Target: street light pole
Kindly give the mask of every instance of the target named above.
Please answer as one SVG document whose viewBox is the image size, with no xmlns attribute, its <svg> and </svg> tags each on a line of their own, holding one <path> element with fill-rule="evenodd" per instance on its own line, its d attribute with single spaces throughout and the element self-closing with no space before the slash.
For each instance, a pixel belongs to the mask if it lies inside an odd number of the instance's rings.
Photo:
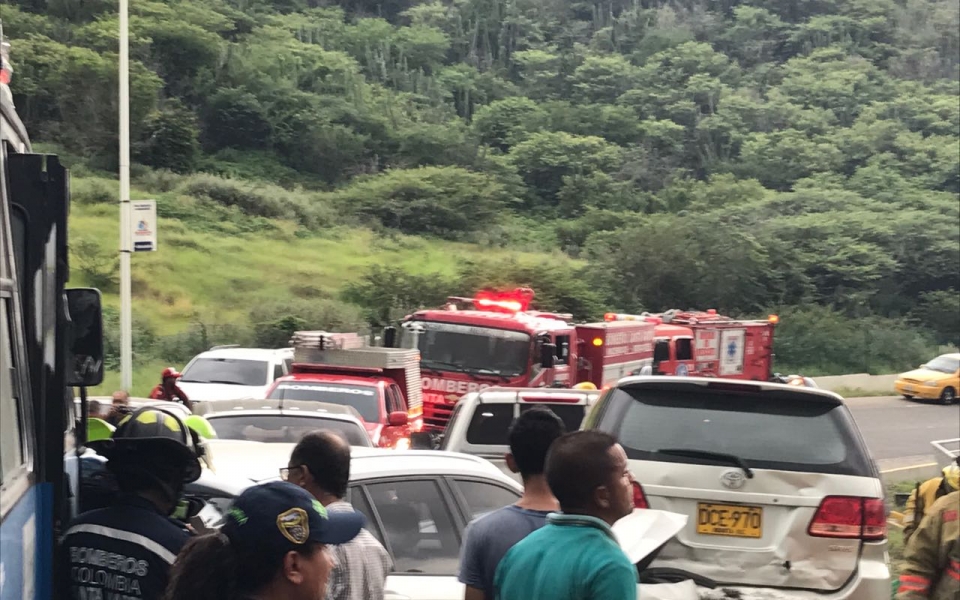
<svg viewBox="0 0 960 600">
<path fill-rule="evenodd" d="M 119 0 L 119 159 L 120 193 L 120 284 L 121 308 L 120 315 L 121 337 L 121 388 L 129 392 L 132 386 L 132 368 L 131 261 L 132 244 L 130 188 L 129 57 L 128 21 L 128 0 Z"/>
</svg>

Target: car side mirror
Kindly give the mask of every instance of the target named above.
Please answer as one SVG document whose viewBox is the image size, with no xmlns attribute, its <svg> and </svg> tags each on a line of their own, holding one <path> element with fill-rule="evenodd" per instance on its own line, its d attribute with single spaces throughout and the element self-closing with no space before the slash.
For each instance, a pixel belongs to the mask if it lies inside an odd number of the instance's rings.
<svg viewBox="0 0 960 600">
<path fill-rule="evenodd" d="M 65 290 L 66 301 L 70 322 L 67 344 L 66 371 L 66 382 L 67 386 L 89 387 L 101 384 L 104 376 L 104 364 L 102 309 L 100 290 L 91 288 L 77 288 Z"/>
<path fill-rule="evenodd" d="M 544 343 L 540 347 L 540 362 L 541 368 L 546 369 L 552 368 L 555 366 L 556 356 L 556 344 Z"/>
<path fill-rule="evenodd" d="M 388 420 L 388 425 L 394 427 L 403 426 L 408 424 L 408 414 L 403 411 L 394 411 L 389 413 Z"/>
</svg>

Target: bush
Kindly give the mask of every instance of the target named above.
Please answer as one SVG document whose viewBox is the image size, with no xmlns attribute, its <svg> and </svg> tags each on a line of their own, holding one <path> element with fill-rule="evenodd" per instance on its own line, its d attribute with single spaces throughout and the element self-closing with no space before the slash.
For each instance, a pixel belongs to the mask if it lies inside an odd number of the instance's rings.
<svg viewBox="0 0 960 600">
<path fill-rule="evenodd" d="M 365 326 L 364 319 L 359 308 L 336 300 L 326 299 L 315 300 L 298 299 L 287 301 L 277 301 L 259 305 L 251 310 L 249 314 L 253 329 L 252 338 L 254 346 L 266 348 L 277 348 L 288 347 L 291 336 L 296 330 L 324 330 L 334 332 L 364 332 Z"/>
<path fill-rule="evenodd" d="M 153 169 L 143 166 L 143 170 L 135 176 L 136 183 L 141 187 L 150 192 L 164 193 L 173 191 L 183 182 L 183 176 L 168 169 Z"/>
<path fill-rule="evenodd" d="M 780 321 L 774 338 L 775 370 L 799 372 L 811 375 L 837 375 L 861 372 L 880 374 L 898 372 L 928 360 L 938 352 L 932 339 L 909 325 L 906 321 L 875 316 L 856 319 L 849 318 L 829 307 L 805 306 L 780 309 Z"/>
<path fill-rule="evenodd" d="M 251 336 L 249 330 L 244 327 L 232 324 L 217 324 L 209 325 L 197 319 L 192 322 L 187 330 L 179 333 L 160 337 L 156 339 L 153 350 L 155 357 L 174 365 L 184 365 L 196 355 L 207 350 L 216 345 L 233 344 L 244 346 L 250 344 Z"/>
<path fill-rule="evenodd" d="M 344 299 L 364 308 L 368 323 L 375 328 L 380 328 L 389 324 L 415 310 L 423 307 L 440 305 L 456 288 L 456 282 L 440 274 L 416 275 L 410 274 L 400 268 L 375 265 L 357 281 L 347 284 L 343 292 Z"/>
<path fill-rule="evenodd" d="M 377 176 L 365 178 L 337 193 L 335 197 L 344 210 L 351 210 L 362 216 L 373 217 L 385 226 L 410 234 L 433 235 L 449 239 L 457 239 L 462 233 L 477 230 L 497 221 L 499 213 L 512 202 L 502 185 L 487 174 L 471 172 L 459 167 L 425 167 L 416 169 L 396 169 Z"/>
<path fill-rule="evenodd" d="M 103 178 L 78 178 L 71 179 L 70 191 L 72 201 L 77 203 L 86 205 L 119 203 L 119 182 Z"/>
</svg>

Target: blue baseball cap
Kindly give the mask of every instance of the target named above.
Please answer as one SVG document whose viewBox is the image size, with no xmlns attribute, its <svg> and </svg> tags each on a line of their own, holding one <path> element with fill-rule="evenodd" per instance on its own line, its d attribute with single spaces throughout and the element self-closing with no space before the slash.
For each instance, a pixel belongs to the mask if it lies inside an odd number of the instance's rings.
<svg viewBox="0 0 960 600">
<path fill-rule="evenodd" d="M 360 532 L 365 520 L 360 512 L 343 512 L 329 513 L 321 503 L 305 490 L 291 483 L 279 481 L 273 481 L 248 488 L 236 498 L 228 512 L 221 532 L 242 551 L 278 555 L 302 548 L 308 543 L 329 544 L 343 544 L 353 539 Z"/>
</svg>

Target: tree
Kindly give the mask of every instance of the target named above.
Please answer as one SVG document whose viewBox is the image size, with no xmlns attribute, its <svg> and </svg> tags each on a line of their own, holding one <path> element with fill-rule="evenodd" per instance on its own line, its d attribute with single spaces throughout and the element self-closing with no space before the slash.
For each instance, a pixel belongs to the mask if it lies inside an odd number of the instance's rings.
<svg viewBox="0 0 960 600">
<path fill-rule="evenodd" d="M 523 97 L 512 97 L 494 102 L 477 110 L 472 125 L 481 142 L 506 152 L 512 146 L 527 139 L 529 135 L 543 127 L 547 119 L 547 113 L 530 99 Z"/>
<path fill-rule="evenodd" d="M 595 172 L 608 172 L 617 168 L 621 160 L 621 150 L 601 138 L 593 136 L 576 136 L 560 132 L 542 132 L 534 134 L 511 149 L 509 157 L 531 191 L 532 197 L 531 208 L 555 208 L 558 203 L 558 194 L 563 184 L 563 177 L 573 175 L 589 175 Z"/>
<path fill-rule="evenodd" d="M 195 168 L 199 154 L 199 132 L 193 112 L 189 110 L 178 100 L 168 100 L 162 109 L 148 115 L 143 127 L 143 136 L 136 153 L 137 159 L 144 164 L 157 168 L 166 169 L 179 173 L 187 173 Z"/>
</svg>

